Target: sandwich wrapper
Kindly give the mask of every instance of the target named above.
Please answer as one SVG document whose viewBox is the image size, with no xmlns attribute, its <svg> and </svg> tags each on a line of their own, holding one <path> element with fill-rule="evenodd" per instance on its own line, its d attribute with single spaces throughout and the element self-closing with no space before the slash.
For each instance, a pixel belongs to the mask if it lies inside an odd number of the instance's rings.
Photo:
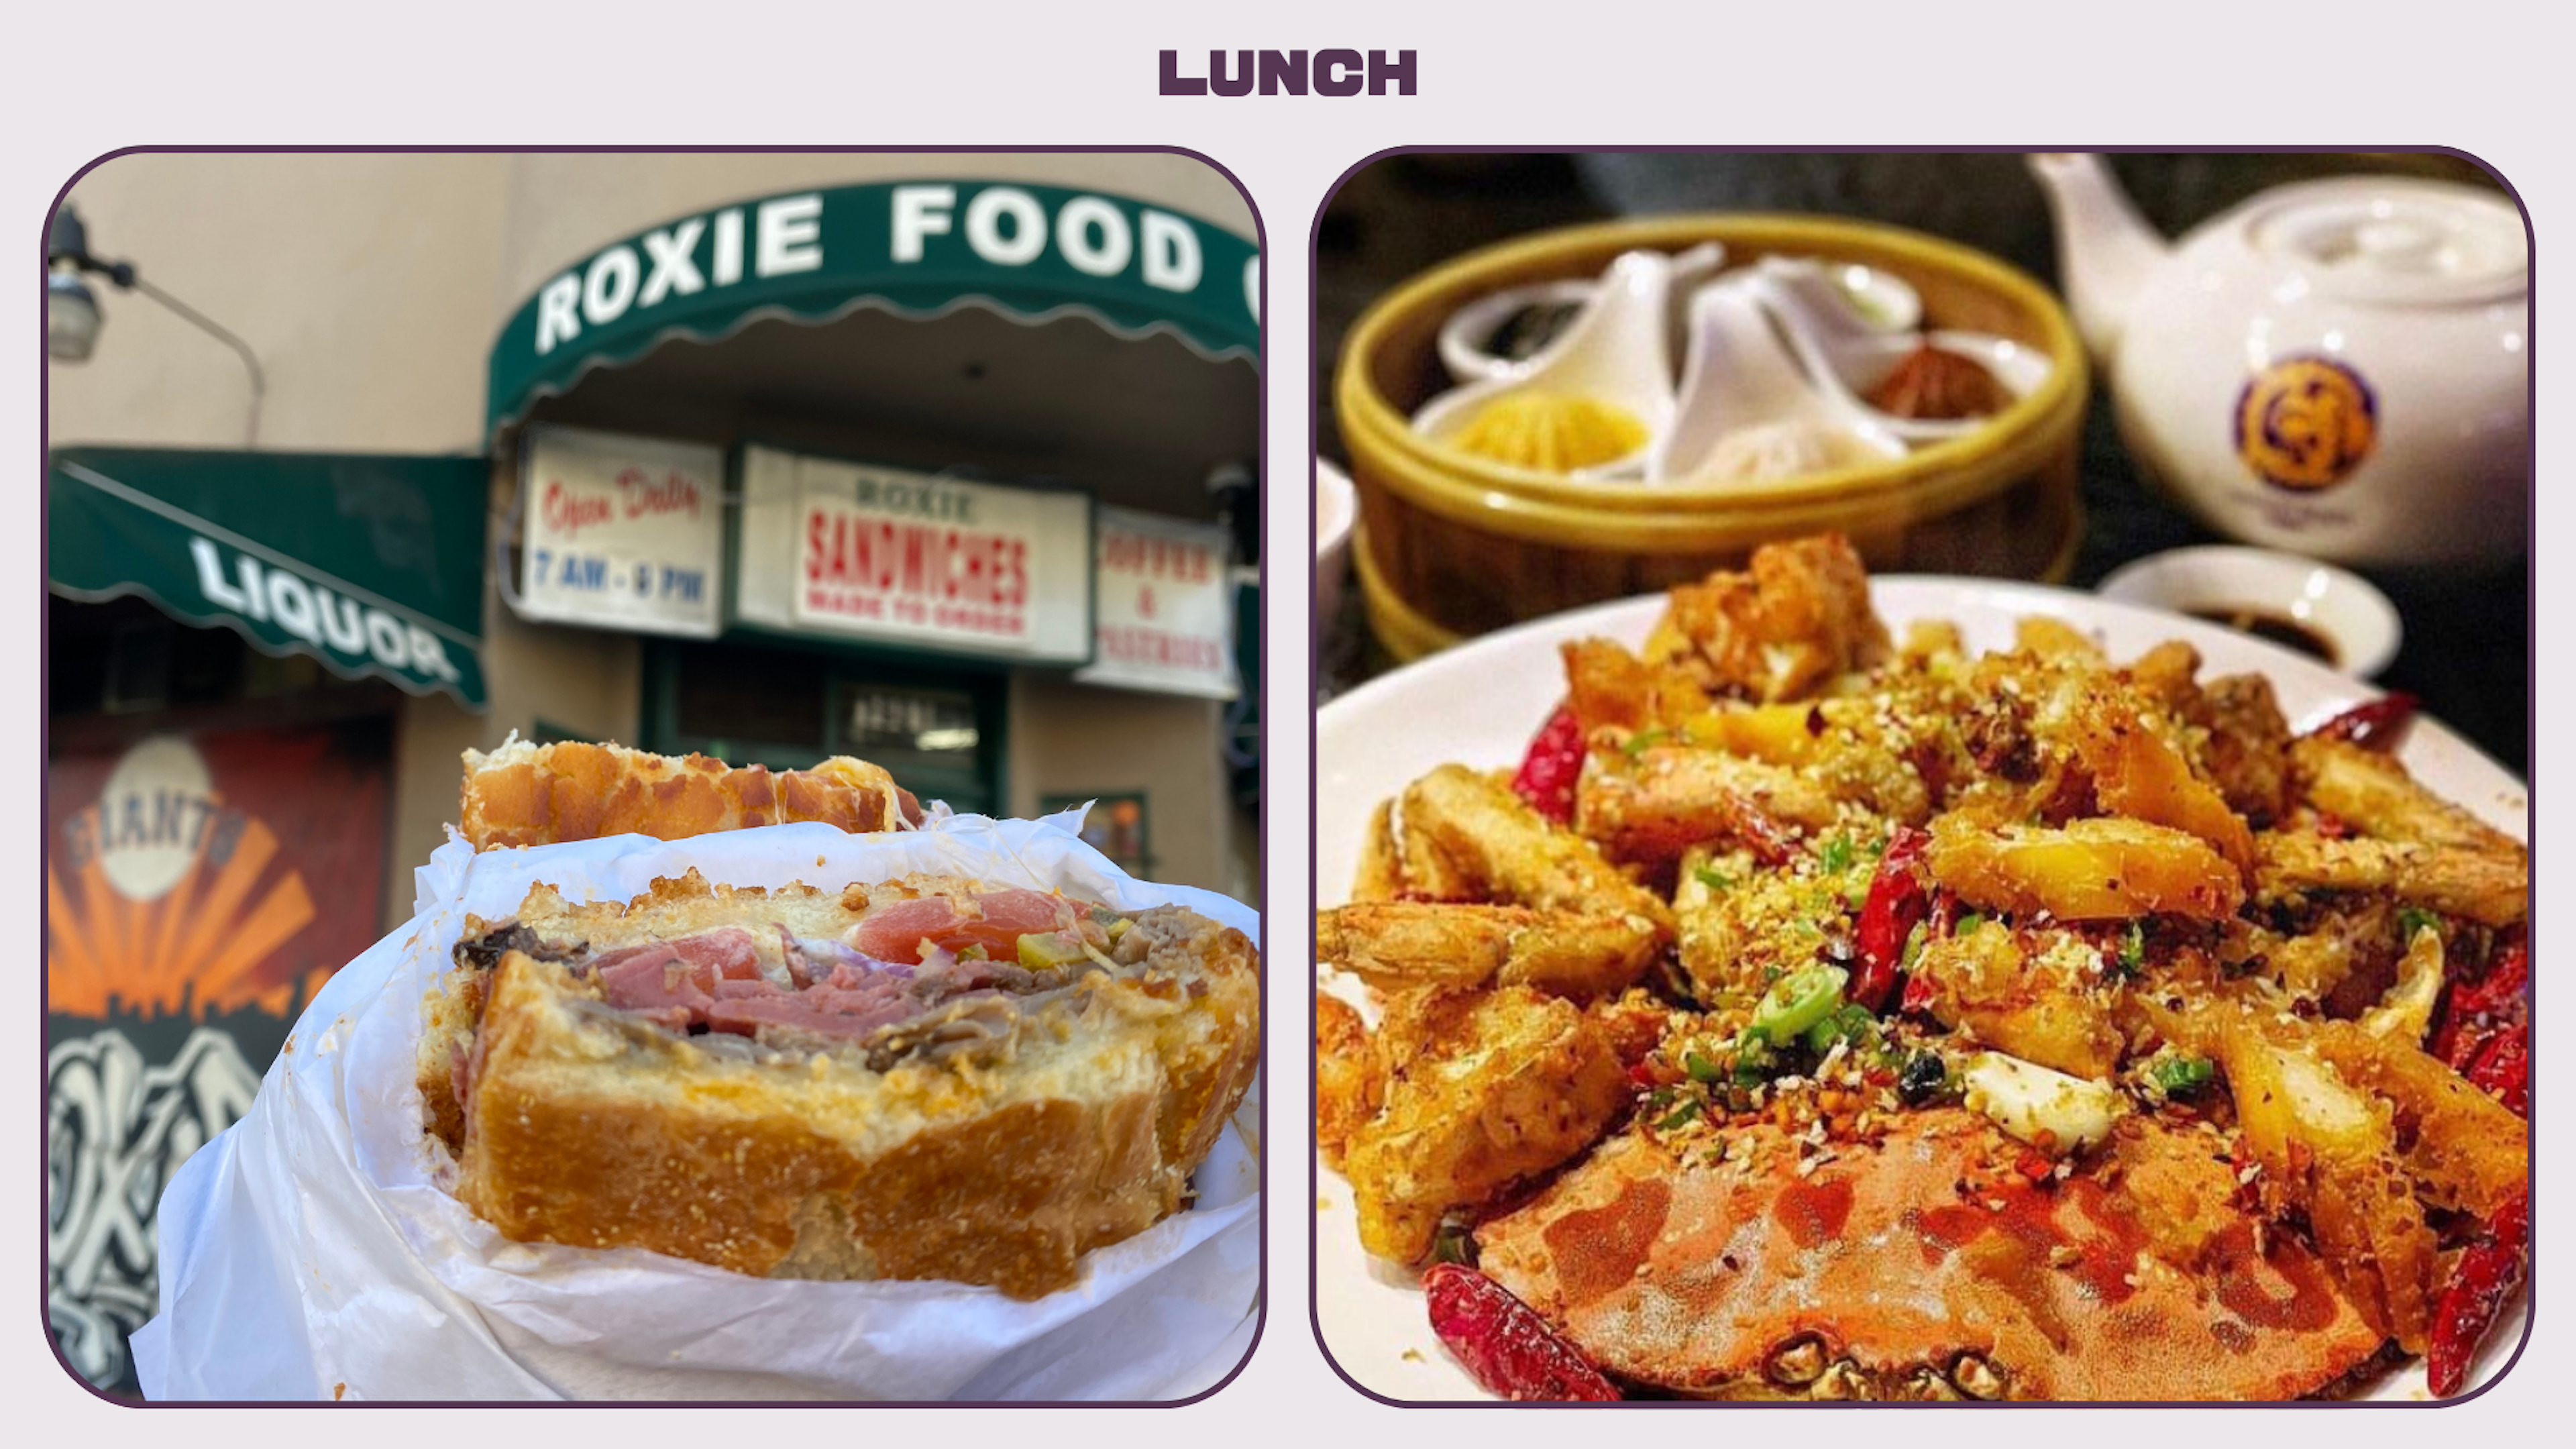
<svg viewBox="0 0 2576 1449">
<path fill-rule="evenodd" d="M 806 822 L 666 842 L 636 835 L 479 855 L 454 836 L 417 873 L 414 918 L 334 975 L 303 1014 L 245 1117 L 189 1158 L 167 1187 L 159 1209 L 159 1314 L 131 1339 L 147 1398 L 448 1400 L 575 1399 L 1141 1400 L 1193 1393 L 1213 1385 L 1236 1361 L 1209 1362 L 1225 1345 L 1247 1344 L 1259 1275 L 1257 1087 L 1194 1177 L 1196 1203 L 1134 1237 L 1088 1254 L 1076 1285 L 1035 1302 L 950 1282 L 828 1282 L 756 1278 L 648 1252 L 508 1241 L 436 1183 L 447 1152 L 425 1134 L 415 1065 L 423 996 L 447 969 L 467 914 L 506 919 L 538 881 L 574 900 L 629 899 L 692 867 L 723 885 L 839 885 L 927 872 L 1071 892 L 1126 910 L 1178 903 L 1259 939 L 1259 915 L 1222 895 L 1134 880 L 1077 837 L 1080 810 L 1036 821 L 944 816 L 922 831 L 857 836 Z"/>
</svg>

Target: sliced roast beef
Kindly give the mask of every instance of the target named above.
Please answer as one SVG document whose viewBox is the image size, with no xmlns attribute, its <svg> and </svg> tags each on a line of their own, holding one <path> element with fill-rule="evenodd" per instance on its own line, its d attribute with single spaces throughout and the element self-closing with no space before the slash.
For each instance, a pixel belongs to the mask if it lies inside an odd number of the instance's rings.
<svg viewBox="0 0 2576 1449">
<path fill-rule="evenodd" d="M 774 990 L 760 972 L 757 949 L 750 933 L 739 928 L 726 929 L 609 952 L 594 959 L 589 966 L 610 1005 L 648 1017 L 677 1031 L 704 1021 L 718 987 L 731 983 L 753 983 Z"/>
<path fill-rule="evenodd" d="M 551 948 L 526 927 L 508 924 L 458 947 L 458 957 L 489 965 L 510 949 L 562 961 L 597 983 L 602 997 L 595 1008 L 631 1031 L 687 1035 L 709 1049 L 860 1053 L 871 1069 L 883 1071 L 907 1059 L 998 1061 L 1014 1053 L 1025 1002 L 1074 987 L 1084 975 L 1111 964 L 1104 951 L 1110 940 L 1091 908 L 1042 892 L 1009 888 L 981 896 L 961 910 L 947 897 L 929 896 L 895 903 L 865 916 L 843 939 L 799 936 L 783 922 L 756 932 L 731 926 L 584 956 L 587 947 Z M 1046 932 L 1052 941 L 1025 965 L 1020 962 L 1020 938 Z M 1083 954 L 1043 966 L 1068 950 Z"/>
</svg>

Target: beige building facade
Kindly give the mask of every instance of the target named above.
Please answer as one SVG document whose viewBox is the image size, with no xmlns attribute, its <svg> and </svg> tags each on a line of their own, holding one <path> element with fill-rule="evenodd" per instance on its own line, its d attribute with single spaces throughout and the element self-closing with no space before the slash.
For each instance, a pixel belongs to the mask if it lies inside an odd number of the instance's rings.
<svg viewBox="0 0 2576 1449">
<path fill-rule="evenodd" d="M 1083 419 L 1138 405 L 1135 395 L 1083 399 L 1113 369 L 1014 370 L 1012 332 L 1051 336 L 1042 361 L 1145 355 L 1171 341 L 1086 335 L 1077 321 L 1028 328 L 968 317 L 940 334 L 875 318 L 661 349 L 621 380 L 611 367 L 496 428 L 487 414 L 487 363 L 503 325 L 551 279 L 616 239 L 750 197 L 919 177 L 1013 181 L 1110 193 L 1183 213 L 1248 239 L 1257 231 L 1248 203 L 1225 175 L 1191 157 L 1169 154 L 145 154 L 114 157 L 79 177 L 70 194 L 99 254 L 133 259 L 148 278 L 243 337 L 266 370 L 254 445 L 261 450 L 489 456 L 488 529 L 506 544 L 520 487 L 514 428 L 531 417 L 732 446 L 747 438 L 927 469 L 968 462 L 1000 477 L 1034 473 L 1090 491 L 1101 502 L 1214 521 L 1209 471 L 1258 459 L 1258 380 L 1248 359 L 1204 359 L 1183 401 L 1200 420 L 1194 439 L 1239 434 L 1237 446 L 1098 448 Z M 1019 815 L 1067 798 L 1134 794 L 1148 813 L 1153 876 L 1256 898 L 1255 817 L 1229 783 L 1225 703 L 1075 683 L 1065 670 L 984 664 L 966 682 L 1003 702 L 995 805 Z M 486 562 L 483 657 L 490 707 L 476 714 L 445 695 L 402 696 L 394 729 L 382 919 L 390 926 L 409 913 L 411 875 L 456 816 L 459 753 L 497 745 L 511 732 L 661 745 L 671 727 L 653 713 L 654 675 L 688 667 L 664 643 L 632 633 L 528 622 L 505 603 Z M 224 449 L 244 446 L 252 402 L 245 368 L 217 341 L 140 296 L 99 289 L 104 320 L 94 357 L 48 367 L 49 443 Z M 913 392 L 906 359 L 972 355 L 960 375 L 1019 389 L 944 417 Z M 868 678 L 874 656 L 863 648 L 811 655 L 840 677 Z M 911 679 L 939 663 L 896 659 Z"/>
</svg>

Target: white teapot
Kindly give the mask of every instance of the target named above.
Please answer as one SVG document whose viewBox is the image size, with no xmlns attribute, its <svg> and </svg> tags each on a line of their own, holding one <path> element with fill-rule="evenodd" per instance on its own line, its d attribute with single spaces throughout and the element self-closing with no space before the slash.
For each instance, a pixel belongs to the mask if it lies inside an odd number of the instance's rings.
<svg viewBox="0 0 2576 1449">
<path fill-rule="evenodd" d="M 2098 155 L 2055 153 L 2030 158 L 2054 214 L 2062 275 L 2077 324 L 2110 383 L 2121 436 L 2144 471 L 2214 530 L 2240 540 L 2357 565 L 2419 568 L 2504 563 L 2525 549 L 2530 518 L 2529 235 L 2515 207 L 2485 191 L 2425 180 L 2357 176 L 2283 186 L 2256 196 L 2171 245 L 2146 225 Z"/>
</svg>

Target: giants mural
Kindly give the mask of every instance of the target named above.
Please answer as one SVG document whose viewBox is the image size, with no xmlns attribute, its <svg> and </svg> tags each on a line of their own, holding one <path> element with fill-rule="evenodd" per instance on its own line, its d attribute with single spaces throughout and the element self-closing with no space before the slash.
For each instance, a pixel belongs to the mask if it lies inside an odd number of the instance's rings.
<svg viewBox="0 0 2576 1449">
<path fill-rule="evenodd" d="M 380 934 L 391 722 L 376 718 L 317 728 L 152 735 L 115 754 L 61 754 L 48 763 L 45 984 L 47 1005 L 49 1318 L 66 1359 L 90 1381 L 115 1393 L 135 1391 L 125 1338 L 157 1311 L 155 1211 L 163 1187 L 185 1158 L 243 1114 L 300 1009 L 325 977 Z"/>
</svg>

